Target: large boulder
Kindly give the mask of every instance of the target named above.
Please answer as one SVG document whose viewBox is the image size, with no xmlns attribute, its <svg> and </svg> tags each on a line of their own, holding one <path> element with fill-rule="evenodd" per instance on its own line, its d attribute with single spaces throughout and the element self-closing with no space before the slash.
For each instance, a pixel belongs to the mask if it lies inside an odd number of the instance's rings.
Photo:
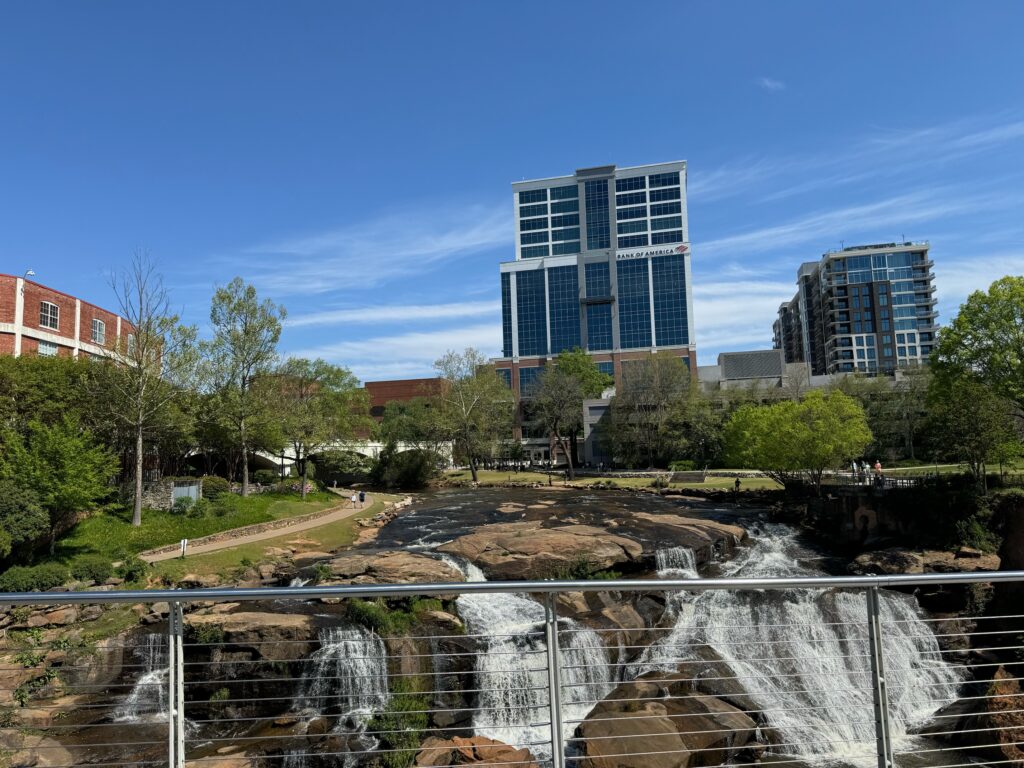
<svg viewBox="0 0 1024 768">
<path fill-rule="evenodd" d="M 633 539 L 618 535 L 599 527 L 587 525 L 566 525 L 544 528 L 541 521 L 534 520 L 483 525 L 471 533 L 439 547 L 438 551 L 458 555 L 469 560 L 482 569 L 490 580 L 518 580 L 550 576 L 584 558 L 592 568 L 599 570 L 638 560 L 643 554 L 643 546 Z"/>
<path fill-rule="evenodd" d="M 315 649 L 323 620 L 314 616 L 298 614 L 244 611 L 235 613 L 223 614 L 189 615 L 185 618 L 186 628 L 197 638 L 214 637 L 218 640 L 209 644 L 214 647 L 229 646 L 237 650 L 244 650 L 259 658 L 276 661 L 291 661 L 305 658 Z"/>
<path fill-rule="evenodd" d="M 691 682 L 685 674 L 653 672 L 619 686 L 593 709 L 575 731 L 584 757 L 577 763 L 583 768 L 688 768 L 722 764 L 740 754 L 754 739 L 757 727 L 755 722 L 741 710 L 715 697 L 694 694 Z"/>
<path fill-rule="evenodd" d="M 423 742 L 415 760 L 415 767 L 420 768 L 431 768 L 458 765 L 472 765 L 477 766 L 513 764 L 520 768 L 537 768 L 537 764 L 532 754 L 525 748 L 517 749 L 501 742 L 480 736 L 476 736 L 465 738 L 456 736 L 451 739 L 429 737 Z"/>
<path fill-rule="evenodd" d="M 461 572 L 444 561 L 419 553 L 403 551 L 366 552 L 350 551 L 339 555 L 327 562 L 332 577 L 325 583 L 336 584 L 393 584 L 461 582 L 465 580 Z"/>
<path fill-rule="evenodd" d="M 994 571 L 1000 569 L 1000 559 L 997 555 L 964 548 L 957 552 L 938 550 L 925 550 L 915 551 L 900 547 L 895 547 L 887 549 L 865 552 L 855 558 L 847 569 L 854 575 L 881 575 Z"/>
</svg>

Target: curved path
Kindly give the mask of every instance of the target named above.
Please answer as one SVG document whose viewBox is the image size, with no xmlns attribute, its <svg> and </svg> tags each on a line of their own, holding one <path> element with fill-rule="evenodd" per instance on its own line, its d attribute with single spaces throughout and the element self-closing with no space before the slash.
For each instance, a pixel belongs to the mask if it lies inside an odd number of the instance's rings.
<svg viewBox="0 0 1024 768">
<path fill-rule="evenodd" d="M 364 505 L 353 508 L 347 494 L 337 493 L 345 497 L 345 501 L 331 511 L 312 518 L 296 520 L 294 523 L 270 529 L 255 530 L 246 534 L 247 530 L 263 528 L 264 523 L 233 529 L 235 534 L 225 539 L 207 543 L 188 546 L 186 556 L 201 555 L 250 543 L 276 538 L 342 521 L 364 511 L 374 503 L 374 498 L 367 493 Z M 141 560 L 151 563 L 180 557 L 180 549 L 168 551 L 139 554 Z"/>
</svg>

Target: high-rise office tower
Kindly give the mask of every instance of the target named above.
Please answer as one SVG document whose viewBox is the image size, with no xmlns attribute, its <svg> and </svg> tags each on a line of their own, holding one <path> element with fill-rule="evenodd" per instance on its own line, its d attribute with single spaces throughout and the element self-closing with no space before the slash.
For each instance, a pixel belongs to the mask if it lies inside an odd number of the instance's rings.
<svg viewBox="0 0 1024 768">
<path fill-rule="evenodd" d="M 686 163 L 681 161 L 626 168 L 611 165 L 578 170 L 574 175 L 513 183 L 516 238 L 515 260 L 500 264 L 502 306 L 503 354 L 495 366 L 517 393 L 528 393 L 544 364 L 565 350 L 579 347 L 590 353 L 600 368 L 620 379 L 622 365 L 654 353 L 678 355 L 696 372 L 686 197 Z"/>
<path fill-rule="evenodd" d="M 825 253 L 819 261 L 803 263 L 798 272 L 798 291 L 792 300 L 781 305 L 774 326 L 775 348 L 784 350 L 786 363 L 808 362 L 813 376 L 847 372 L 891 372 L 896 369 L 926 363 L 935 343 L 937 314 L 933 275 L 928 243 L 905 242 L 851 247 Z"/>
</svg>

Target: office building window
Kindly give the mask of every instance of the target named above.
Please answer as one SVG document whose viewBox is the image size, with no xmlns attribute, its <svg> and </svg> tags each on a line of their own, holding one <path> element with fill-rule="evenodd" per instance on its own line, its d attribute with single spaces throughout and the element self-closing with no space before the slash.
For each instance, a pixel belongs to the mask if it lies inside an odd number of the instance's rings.
<svg viewBox="0 0 1024 768">
<path fill-rule="evenodd" d="M 683 243 L 682 230 L 675 230 L 673 231 L 656 232 L 651 234 L 651 244 L 653 245 L 673 243 Z"/>
<path fill-rule="evenodd" d="M 658 189 L 651 190 L 650 195 L 650 202 L 653 203 L 671 200 L 677 200 L 681 199 L 680 189 L 677 186 L 672 188 Z"/>
<path fill-rule="evenodd" d="M 520 397 L 528 397 L 532 395 L 536 388 L 538 380 L 543 369 L 542 365 L 533 367 L 519 368 L 519 375 Z"/>
<path fill-rule="evenodd" d="M 540 232 L 527 232 L 521 234 L 520 239 L 522 245 L 528 245 L 548 242 L 549 236 L 548 231 L 542 231 Z"/>
<path fill-rule="evenodd" d="M 655 338 L 658 346 L 680 345 L 688 343 L 685 270 L 685 263 L 682 254 L 652 258 L 654 293 Z"/>
<path fill-rule="evenodd" d="M 547 331 L 544 284 L 544 270 L 538 269 L 518 272 L 516 276 L 517 289 L 516 300 L 518 327 L 518 352 L 520 356 L 547 355 Z"/>
<path fill-rule="evenodd" d="M 612 317 L 610 304 L 599 304 L 586 306 L 587 326 L 587 350 L 592 351 L 604 351 L 612 349 Z"/>
<path fill-rule="evenodd" d="M 549 249 L 547 245 L 540 246 L 522 247 L 521 252 L 522 258 L 539 258 L 549 256 Z"/>
<path fill-rule="evenodd" d="M 96 319 L 92 319 L 91 324 L 91 339 L 93 343 L 100 345 L 105 345 L 105 324 L 103 321 Z"/>
<path fill-rule="evenodd" d="M 643 176 L 638 176 L 634 177 L 622 178 L 617 179 L 615 184 L 616 188 L 616 192 L 624 192 L 633 190 L 644 189 L 646 186 L 646 178 Z"/>
<path fill-rule="evenodd" d="M 647 203 L 646 192 L 641 191 L 624 194 L 620 194 L 616 196 L 616 206 L 625 206 L 643 204 Z"/>
<path fill-rule="evenodd" d="M 618 306 L 620 346 L 624 349 L 651 347 L 651 327 L 648 270 L 648 263 L 646 259 L 638 259 L 617 262 Z"/>
<path fill-rule="evenodd" d="M 658 219 L 651 220 L 651 230 L 680 229 L 682 225 L 682 220 L 680 216 Z"/>
<path fill-rule="evenodd" d="M 44 301 L 40 301 L 40 318 L 39 322 L 41 327 L 55 330 L 59 330 L 59 309 L 57 305 Z"/>
<path fill-rule="evenodd" d="M 511 308 L 511 275 L 504 272 L 501 276 L 502 325 L 503 343 L 503 357 L 511 357 L 513 353 L 512 315 Z"/>
<path fill-rule="evenodd" d="M 584 270 L 585 276 L 585 288 L 587 298 L 602 298 L 611 296 L 610 279 L 610 271 L 608 262 L 595 263 L 585 264 Z"/>
<path fill-rule="evenodd" d="M 600 372 L 605 374 L 609 376 L 614 376 L 614 366 L 613 362 L 607 361 L 600 362 L 596 362 L 596 366 Z"/>
<path fill-rule="evenodd" d="M 672 186 L 680 186 L 680 177 L 678 172 L 668 172 L 670 173 L 653 174 L 649 176 L 649 185 L 651 188 Z"/>
<path fill-rule="evenodd" d="M 580 240 L 573 240 L 575 241 L 563 242 L 557 242 L 552 244 L 552 255 L 556 255 L 575 254 L 580 252 Z"/>
<path fill-rule="evenodd" d="M 547 189 L 538 189 L 538 190 L 519 191 L 519 201 L 520 205 L 534 203 L 545 202 L 547 199 Z"/>
<path fill-rule="evenodd" d="M 551 200 L 562 200 L 574 198 L 578 198 L 578 186 L 575 184 L 564 186 L 551 188 Z"/>
<path fill-rule="evenodd" d="M 638 235 L 634 235 L 618 237 L 617 247 L 623 249 L 628 248 L 639 247 L 648 245 L 648 237 L 645 233 Z"/>
<path fill-rule="evenodd" d="M 654 204 L 650 206 L 650 216 L 653 217 L 668 215 L 679 214 L 681 213 L 681 204 L 678 202 L 673 202 L 671 203 L 666 203 Z"/>
<path fill-rule="evenodd" d="M 38 342 L 38 355 L 43 356 L 56 356 L 58 353 L 58 344 L 42 340 Z"/>
<path fill-rule="evenodd" d="M 637 206 L 639 207 L 625 208 L 619 208 L 616 212 L 616 217 L 618 221 L 641 218 L 646 218 L 647 214 L 647 208 L 644 206 Z"/>
<path fill-rule="evenodd" d="M 580 239 L 580 227 L 572 227 L 563 229 L 555 230 L 551 233 L 551 237 L 552 241 L 576 240 Z"/>
<path fill-rule="evenodd" d="M 529 219 L 520 221 L 520 232 L 539 230 L 548 228 L 548 219 L 546 218 Z"/>
<path fill-rule="evenodd" d="M 608 184 L 605 180 L 585 181 L 586 224 L 588 249 L 601 249 L 610 247 L 610 229 L 608 189 Z"/>
<path fill-rule="evenodd" d="M 548 211 L 548 207 L 547 204 L 520 205 L 520 218 L 524 218 L 547 215 Z"/>
<path fill-rule="evenodd" d="M 551 223 L 552 228 L 575 226 L 579 226 L 579 217 L 578 213 L 571 214 L 552 216 Z"/>
<path fill-rule="evenodd" d="M 617 231 L 619 235 L 643 232 L 647 231 L 647 220 L 635 220 L 633 221 L 621 222 L 617 224 Z"/>
<path fill-rule="evenodd" d="M 567 266 L 548 269 L 548 290 L 551 342 L 550 354 L 555 354 L 581 346 L 580 327 L 579 292 L 577 266 Z"/>
<path fill-rule="evenodd" d="M 500 380 L 504 383 L 506 387 L 511 388 L 511 370 L 506 368 L 497 368 L 496 372 Z"/>
<path fill-rule="evenodd" d="M 579 203 L 578 199 L 572 199 L 552 203 L 550 207 L 552 214 L 579 212 Z"/>
</svg>

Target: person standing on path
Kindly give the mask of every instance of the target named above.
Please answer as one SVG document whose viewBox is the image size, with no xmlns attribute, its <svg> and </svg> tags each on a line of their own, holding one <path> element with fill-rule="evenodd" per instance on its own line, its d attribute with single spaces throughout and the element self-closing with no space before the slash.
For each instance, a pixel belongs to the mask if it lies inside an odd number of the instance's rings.
<svg viewBox="0 0 1024 768">
<path fill-rule="evenodd" d="M 353 493 L 351 497 L 352 508 L 355 509 L 356 507 L 357 502 L 358 498 L 357 494 Z"/>
<path fill-rule="evenodd" d="M 360 489 L 358 496 L 359 504 L 360 508 L 362 508 L 364 504 L 365 500 L 365 491 L 361 490 Z"/>
</svg>

